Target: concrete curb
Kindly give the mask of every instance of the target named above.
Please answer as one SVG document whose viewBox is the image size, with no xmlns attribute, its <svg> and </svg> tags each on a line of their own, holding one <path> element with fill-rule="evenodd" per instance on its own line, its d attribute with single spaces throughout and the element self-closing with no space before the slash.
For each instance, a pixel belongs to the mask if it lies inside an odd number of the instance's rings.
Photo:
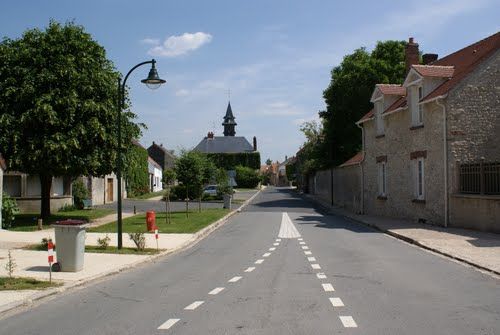
<svg viewBox="0 0 500 335">
<path fill-rule="evenodd" d="M 73 289 L 93 282 L 138 266 L 147 262 L 153 262 L 157 259 L 190 248 L 219 228 L 228 222 L 228 219 L 238 213 L 252 201 L 263 189 L 261 189 L 248 199 L 239 207 L 233 210 L 220 219 L 199 231 L 189 240 L 175 248 L 167 250 L 158 254 L 149 257 L 120 267 L 88 278 L 70 283 L 61 287 L 46 290 L 36 293 L 25 299 L 1 306 L 0 307 L 0 317 L 6 313 L 20 307 L 28 307 L 34 304 L 34 302 L 44 298 L 52 296 L 70 289 Z"/>
<path fill-rule="evenodd" d="M 484 271 L 492 273 L 496 275 L 500 275 L 500 272 L 486 267 L 481 265 L 454 255 L 429 246 L 423 244 L 417 240 L 402 234 L 397 233 L 390 230 L 386 229 L 380 227 L 375 224 L 364 221 L 357 217 L 351 216 L 345 213 L 341 213 L 337 211 L 333 208 L 327 206 L 320 201 L 316 199 L 309 195 L 303 194 L 302 197 L 317 204 L 324 210 L 329 213 L 341 216 L 346 219 L 369 227 L 413 245 L 417 246 L 421 248 L 438 254 L 455 260 Z"/>
</svg>

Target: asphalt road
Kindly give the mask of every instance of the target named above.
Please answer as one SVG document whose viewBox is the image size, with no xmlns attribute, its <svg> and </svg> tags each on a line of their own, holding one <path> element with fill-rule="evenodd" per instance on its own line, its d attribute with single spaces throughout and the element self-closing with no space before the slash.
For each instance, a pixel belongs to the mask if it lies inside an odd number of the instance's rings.
<svg viewBox="0 0 500 335">
<path fill-rule="evenodd" d="M 0 321 L 0 334 L 295 334 L 500 334 L 500 280 L 473 269 L 409 245 L 368 228 L 335 216 L 328 216 L 286 189 L 271 189 L 262 192 L 246 209 L 204 240 L 187 250 L 115 276 L 77 291 L 69 292 L 29 310 Z"/>
</svg>

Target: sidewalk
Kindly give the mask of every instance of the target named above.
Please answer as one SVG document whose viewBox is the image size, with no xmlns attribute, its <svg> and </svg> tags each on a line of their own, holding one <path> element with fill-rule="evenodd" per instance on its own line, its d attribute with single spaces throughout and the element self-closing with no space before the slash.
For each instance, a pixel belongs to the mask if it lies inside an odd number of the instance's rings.
<svg viewBox="0 0 500 335">
<path fill-rule="evenodd" d="M 483 232 L 457 228 L 447 228 L 417 223 L 406 220 L 366 215 L 359 215 L 338 207 L 333 207 L 328 203 L 317 199 L 310 195 L 305 195 L 305 197 L 318 203 L 333 214 L 340 215 L 352 220 L 356 221 L 374 228 L 390 235 L 421 247 L 468 264 L 481 269 L 500 275 L 500 235 L 492 233 Z"/>
</svg>

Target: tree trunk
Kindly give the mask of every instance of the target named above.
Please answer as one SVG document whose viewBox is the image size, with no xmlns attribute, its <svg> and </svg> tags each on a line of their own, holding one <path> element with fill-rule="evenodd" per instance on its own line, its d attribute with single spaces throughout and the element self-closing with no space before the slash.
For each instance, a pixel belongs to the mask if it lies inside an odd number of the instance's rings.
<svg viewBox="0 0 500 335">
<path fill-rule="evenodd" d="M 48 221 L 47 220 L 51 214 L 50 203 L 51 196 L 52 176 L 44 175 L 40 175 L 41 195 L 41 212 L 40 210 L 41 218 L 46 222 Z"/>
</svg>

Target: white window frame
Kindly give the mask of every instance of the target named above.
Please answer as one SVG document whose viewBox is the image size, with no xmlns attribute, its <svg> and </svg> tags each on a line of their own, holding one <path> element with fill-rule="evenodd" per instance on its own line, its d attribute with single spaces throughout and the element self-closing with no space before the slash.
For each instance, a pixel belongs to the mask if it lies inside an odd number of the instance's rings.
<svg viewBox="0 0 500 335">
<path fill-rule="evenodd" d="M 425 159 L 422 157 L 420 157 L 415 160 L 415 196 L 417 200 L 424 200 L 425 198 Z"/>
<path fill-rule="evenodd" d="M 422 99 L 424 95 L 423 90 L 423 86 L 421 85 L 419 85 L 417 89 L 418 95 L 418 103 L 417 101 L 418 107 L 418 112 L 417 119 L 419 125 L 423 124 L 423 106 L 420 102 Z"/>
<path fill-rule="evenodd" d="M 378 165 L 378 195 L 381 196 L 386 197 L 387 195 L 387 165 L 385 161 L 383 162 L 379 162 Z"/>
</svg>

